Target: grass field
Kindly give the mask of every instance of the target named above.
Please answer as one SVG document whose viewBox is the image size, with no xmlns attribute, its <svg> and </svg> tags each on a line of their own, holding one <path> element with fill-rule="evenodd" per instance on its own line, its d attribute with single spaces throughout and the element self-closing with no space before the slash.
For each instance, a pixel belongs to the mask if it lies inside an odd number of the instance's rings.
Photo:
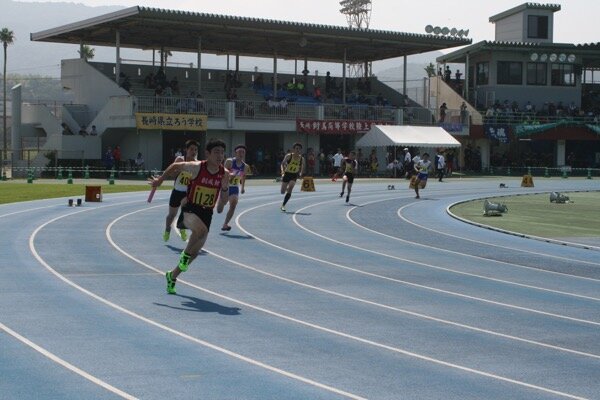
<svg viewBox="0 0 600 400">
<path fill-rule="evenodd" d="M 71 196 L 85 198 L 85 184 L 68 184 L 40 183 L 36 182 L 32 184 L 12 182 L 4 182 L 0 184 L 0 204 L 42 199 L 65 197 Z M 140 191 L 149 191 L 149 186 L 142 184 L 118 184 L 116 185 L 102 184 L 102 194 L 112 193 Z M 161 190 L 171 190 L 172 186 L 165 185 Z"/>
<path fill-rule="evenodd" d="M 600 192 L 572 192 L 567 194 L 572 202 L 562 204 L 550 203 L 548 193 L 506 197 L 490 198 L 491 202 L 507 204 L 508 212 L 499 217 L 487 217 L 483 215 L 483 199 L 459 204 L 451 208 L 451 212 L 458 216 L 471 221 L 510 231 L 548 238 L 589 237 L 600 237 Z"/>
</svg>

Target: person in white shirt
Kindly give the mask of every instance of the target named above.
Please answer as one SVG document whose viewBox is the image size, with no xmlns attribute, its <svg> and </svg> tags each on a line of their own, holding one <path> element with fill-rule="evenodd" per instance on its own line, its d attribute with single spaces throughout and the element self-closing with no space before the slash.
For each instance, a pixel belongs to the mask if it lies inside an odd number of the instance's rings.
<svg viewBox="0 0 600 400">
<path fill-rule="evenodd" d="M 333 172 L 332 181 L 336 181 L 341 171 L 340 170 L 341 164 L 344 159 L 344 157 L 340 148 L 338 148 L 336 154 L 332 157 L 333 163 Z"/>
<path fill-rule="evenodd" d="M 428 177 L 428 173 L 431 166 L 431 162 L 429 159 L 429 154 L 424 152 L 422 159 L 419 159 L 415 164 L 414 168 L 417 174 L 416 179 L 414 182 L 414 189 L 416 194 L 416 198 L 419 199 L 420 197 L 419 192 L 419 188 L 424 189 L 426 185 Z"/>
<path fill-rule="evenodd" d="M 406 173 L 406 178 L 409 179 L 412 174 L 413 169 L 411 165 L 412 160 L 412 156 L 408 148 L 404 148 L 403 150 L 404 154 L 403 164 L 405 173 Z"/>
<path fill-rule="evenodd" d="M 444 175 L 445 167 L 445 159 L 441 151 L 438 151 L 437 155 L 436 156 L 436 163 L 435 167 L 438 174 L 439 182 L 443 182 L 442 181 Z"/>
</svg>

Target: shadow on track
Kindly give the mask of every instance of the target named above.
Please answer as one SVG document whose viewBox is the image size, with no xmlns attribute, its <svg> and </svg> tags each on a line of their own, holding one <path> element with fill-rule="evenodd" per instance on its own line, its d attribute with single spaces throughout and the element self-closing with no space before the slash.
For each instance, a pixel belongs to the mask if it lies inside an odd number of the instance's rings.
<svg viewBox="0 0 600 400">
<path fill-rule="evenodd" d="M 186 300 L 182 300 L 181 307 L 177 307 L 165 304 L 157 303 L 152 303 L 158 306 L 179 310 L 187 311 L 200 312 L 215 312 L 222 315 L 240 315 L 240 308 L 234 307 L 227 307 L 208 301 L 200 299 L 190 296 L 178 295 L 175 296 Z"/>
</svg>

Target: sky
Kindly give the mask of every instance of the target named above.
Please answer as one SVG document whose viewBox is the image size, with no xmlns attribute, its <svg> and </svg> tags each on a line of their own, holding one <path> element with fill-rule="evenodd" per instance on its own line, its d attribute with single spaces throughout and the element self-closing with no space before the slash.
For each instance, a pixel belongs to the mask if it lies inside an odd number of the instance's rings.
<svg viewBox="0 0 600 400">
<path fill-rule="evenodd" d="M 403 0 L 373 0 L 370 27 L 374 29 L 388 30 L 400 32 L 423 33 L 426 25 L 453 27 L 470 30 L 469 36 L 475 42 L 494 39 L 494 25 L 488 22 L 488 17 L 526 2 L 522 0 L 429 0 L 425 1 Z M 300 1 L 278 0 L 198 0 L 188 1 L 166 0 L 78 0 L 77 3 L 93 6 L 115 5 L 126 6 L 144 5 L 150 7 L 222 14 L 343 26 L 347 24 L 345 18 L 339 11 L 339 0 L 304 0 Z M 555 42 L 570 43 L 581 43 L 600 42 L 600 32 L 595 25 L 600 12 L 600 0 L 562 0 L 551 3 L 561 5 L 562 10 L 555 14 Z"/>
</svg>

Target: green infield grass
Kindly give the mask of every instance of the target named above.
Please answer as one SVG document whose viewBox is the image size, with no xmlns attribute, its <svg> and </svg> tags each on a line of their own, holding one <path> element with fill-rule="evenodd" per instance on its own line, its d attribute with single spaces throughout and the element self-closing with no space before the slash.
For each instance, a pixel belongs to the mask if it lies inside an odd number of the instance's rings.
<svg viewBox="0 0 600 400">
<path fill-rule="evenodd" d="M 451 212 L 462 218 L 478 223 L 509 231 L 548 238 L 591 237 L 600 237 L 600 192 L 565 192 L 571 201 L 564 204 L 551 203 L 548 198 L 550 193 L 489 198 L 490 202 L 507 204 L 508 212 L 499 216 L 483 216 L 483 199 L 459 204 L 450 208 Z"/>
<path fill-rule="evenodd" d="M 16 182 L 4 182 L 0 184 L 0 204 L 42 199 L 66 197 L 70 196 L 84 198 L 85 196 L 85 184 L 70 184 L 40 183 L 36 182 L 31 184 Z M 142 184 L 121 184 L 111 185 L 107 184 L 101 184 L 103 194 L 124 192 L 143 191 L 149 192 L 149 186 Z M 161 190 L 171 190 L 172 186 L 165 185 Z M 89 185 L 97 185 L 91 183 Z"/>
</svg>

